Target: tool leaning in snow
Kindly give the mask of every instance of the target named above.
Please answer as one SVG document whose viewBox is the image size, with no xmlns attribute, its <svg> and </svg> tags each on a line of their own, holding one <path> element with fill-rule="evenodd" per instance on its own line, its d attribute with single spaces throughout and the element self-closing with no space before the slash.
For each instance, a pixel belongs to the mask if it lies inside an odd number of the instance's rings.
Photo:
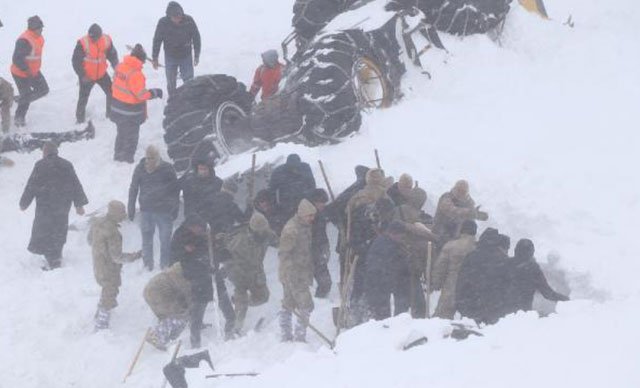
<svg viewBox="0 0 640 388">
<path fill-rule="evenodd" d="M 182 342 L 183 341 L 179 340 L 173 352 L 170 364 L 175 362 L 179 351 L 180 351 L 181 346 Z M 165 375 L 165 378 L 161 386 L 161 388 L 165 388 L 168 381 L 168 380 Z"/>
<path fill-rule="evenodd" d="M 318 329 L 310 322 L 309 318 L 306 318 L 295 309 L 292 310 L 293 313 L 298 319 L 306 321 L 306 325 L 315 333 L 329 345 L 332 350 L 335 346 L 335 341 L 331 340 Z"/>
<path fill-rule="evenodd" d="M 334 319 L 337 328 L 336 337 L 340 334 L 342 328 L 348 328 L 348 320 L 350 312 L 350 305 L 351 293 L 353 289 L 353 285 L 355 274 L 355 269 L 357 265 L 359 257 L 358 255 L 354 255 L 350 244 L 352 223 L 351 220 L 351 211 L 347 211 L 347 228 L 346 233 L 347 251 L 344 266 L 345 279 L 343 281 L 341 292 L 341 304 Z"/>
<path fill-rule="evenodd" d="M 200 352 L 191 355 L 187 355 L 175 358 L 168 364 L 163 367 L 163 373 L 166 379 L 164 383 L 168 382 L 172 388 L 187 388 L 188 386 L 185 376 L 185 369 L 189 369 L 198 368 L 202 361 L 206 361 L 212 371 L 215 371 L 208 349 Z"/>
<path fill-rule="evenodd" d="M 212 304 L 214 309 L 215 315 L 215 323 L 218 329 L 218 334 L 222 339 L 224 335 L 221 323 L 220 315 L 219 310 L 219 294 L 217 290 L 216 281 L 216 275 L 219 269 L 219 266 L 216 266 L 214 255 L 213 240 L 212 231 L 209 225 L 207 223 L 207 231 L 206 229 L 207 237 L 208 253 L 210 262 L 211 270 L 211 279 L 214 293 L 213 298 Z"/>
<path fill-rule="evenodd" d="M 430 309 L 430 288 L 432 287 L 431 280 L 432 255 L 432 243 L 430 240 L 427 244 L 427 250 L 425 270 L 423 276 L 424 276 L 423 281 L 423 291 L 425 295 L 425 304 L 426 318 L 431 318 Z"/>
<path fill-rule="evenodd" d="M 144 347 L 146 340 L 152 330 L 150 326 L 149 328 L 147 328 L 147 329 L 139 347 L 131 363 L 127 373 L 124 377 L 122 383 L 124 384 L 129 376 L 132 374 Z"/>
</svg>

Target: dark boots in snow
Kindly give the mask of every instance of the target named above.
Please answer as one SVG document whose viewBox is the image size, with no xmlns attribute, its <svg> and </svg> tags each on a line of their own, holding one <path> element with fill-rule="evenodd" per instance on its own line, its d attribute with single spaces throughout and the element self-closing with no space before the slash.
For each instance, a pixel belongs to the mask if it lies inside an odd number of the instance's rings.
<svg viewBox="0 0 640 388">
<path fill-rule="evenodd" d="M 293 340 L 292 327 L 292 312 L 285 310 L 281 310 L 279 314 L 279 320 L 281 331 L 281 342 L 290 342 Z"/>
<path fill-rule="evenodd" d="M 110 311 L 105 309 L 99 306 L 94 317 L 95 329 L 95 331 L 103 330 L 109 328 L 110 315 Z"/>
</svg>

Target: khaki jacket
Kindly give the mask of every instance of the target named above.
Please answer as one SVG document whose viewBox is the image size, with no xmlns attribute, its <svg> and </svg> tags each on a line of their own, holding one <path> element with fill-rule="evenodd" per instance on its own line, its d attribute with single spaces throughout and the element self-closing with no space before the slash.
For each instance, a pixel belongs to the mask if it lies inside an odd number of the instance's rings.
<svg viewBox="0 0 640 388">
<path fill-rule="evenodd" d="M 311 225 L 305 225 L 300 218 L 296 215 L 287 222 L 281 234 L 279 248 L 279 277 L 281 283 L 293 283 L 310 287 L 313 283 L 313 264 L 311 252 Z"/>
<path fill-rule="evenodd" d="M 187 314 L 191 303 L 191 285 L 184 276 L 182 271 L 182 267 L 180 263 L 176 263 L 152 278 L 146 286 L 143 292 L 144 298 L 156 316 L 160 319 L 183 316 Z"/>
<path fill-rule="evenodd" d="M 93 220 L 87 239 L 92 248 L 94 273 L 96 280 L 100 286 L 110 285 L 113 286 L 121 286 L 121 281 L 120 273 L 121 271 L 123 258 L 122 245 L 122 236 L 119 230 L 119 224 L 107 215 Z"/>
<path fill-rule="evenodd" d="M 475 237 L 470 235 L 463 234 L 458 239 L 450 241 L 443 246 L 438 259 L 435 263 L 432 273 L 432 279 L 433 289 L 440 289 L 442 290 L 435 313 L 436 316 L 447 319 L 452 319 L 456 310 L 456 305 L 455 300 L 457 279 L 466 256 L 475 249 L 476 245 Z"/>
<path fill-rule="evenodd" d="M 264 260 L 268 246 L 276 247 L 278 242 L 277 236 L 271 231 L 261 235 L 254 232 L 247 225 L 242 227 L 236 232 L 231 234 L 226 240 L 226 246 L 231 254 L 232 259 L 226 264 L 228 269 L 229 278 L 236 286 L 241 285 L 248 287 L 253 284 L 258 277 L 264 278 Z"/>
</svg>

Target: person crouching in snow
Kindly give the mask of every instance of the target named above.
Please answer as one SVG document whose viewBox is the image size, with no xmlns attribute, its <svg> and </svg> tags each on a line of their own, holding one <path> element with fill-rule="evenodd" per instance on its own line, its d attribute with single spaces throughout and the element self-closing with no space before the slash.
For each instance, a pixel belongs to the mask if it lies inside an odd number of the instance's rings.
<svg viewBox="0 0 640 388">
<path fill-rule="evenodd" d="M 280 313 L 280 322 L 283 342 L 294 340 L 298 342 L 305 342 L 308 323 L 310 314 L 314 307 L 313 300 L 309 289 L 313 284 L 313 263 L 311 251 L 311 227 L 317 212 L 313 204 L 304 198 L 299 204 L 297 212 L 285 225 L 280 238 L 279 253 L 279 279 L 283 286 L 283 291 L 282 309 Z M 298 317 L 294 336 L 292 332 L 292 314 L 295 310 Z"/>
<path fill-rule="evenodd" d="M 121 271 L 123 263 L 134 261 L 142 257 L 141 251 L 133 253 L 122 253 L 122 235 L 119 230 L 120 223 L 126 219 L 127 215 L 124 203 L 113 200 L 108 205 L 108 210 L 106 215 L 97 219 L 92 224 L 88 236 L 88 241 L 92 248 L 94 274 L 97 282 L 102 288 L 100 299 L 95 317 L 95 330 L 108 329 L 111 310 L 117 306 L 117 297 L 121 283 Z"/>
<path fill-rule="evenodd" d="M 188 280 L 184 277 L 181 263 L 175 263 L 172 266 L 151 278 L 149 282 L 146 286 L 143 293 L 145 300 L 158 319 L 158 323 L 149 333 L 145 340 L 158 349 L 162 350 L 166 350 L 169 342 L 178 338 L 188 323 L 188 319 L 191 302 L 191 286 Z"/>
</svg>

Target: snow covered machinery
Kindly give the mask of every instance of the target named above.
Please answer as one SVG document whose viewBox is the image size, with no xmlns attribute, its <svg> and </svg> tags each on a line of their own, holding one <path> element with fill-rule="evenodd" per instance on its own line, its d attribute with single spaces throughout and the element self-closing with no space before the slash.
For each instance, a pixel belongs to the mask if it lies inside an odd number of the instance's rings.
<svg viewBox="0 0 640 388">
<path fill-rule="evenodd" d="M 231 155 L 273 146 L 276 142 L 300 142 L 311 146 L 337 143 L 360 129 L 362 111 L 387 107 L 402 96 L 401 79 L 408 65 L 422 66 L 423 54 L 434 48 L 444 49 L 437 31 L 463 36 L 486 32 L 500 25 L 508 12 L 511 0 L 295 0 L 293 12 L 293 31 L 282 43 L 283 56 L 287 66 L 277 94 L 256 104 L 244 84 L 233 77 L 219 74 L 199 76 L 178 88 L 168 101 L 163 124 L 168 151 L 179 174 L 190 168 L 192 159 L 208 155 L 220 163 Z"/>
</svg>

